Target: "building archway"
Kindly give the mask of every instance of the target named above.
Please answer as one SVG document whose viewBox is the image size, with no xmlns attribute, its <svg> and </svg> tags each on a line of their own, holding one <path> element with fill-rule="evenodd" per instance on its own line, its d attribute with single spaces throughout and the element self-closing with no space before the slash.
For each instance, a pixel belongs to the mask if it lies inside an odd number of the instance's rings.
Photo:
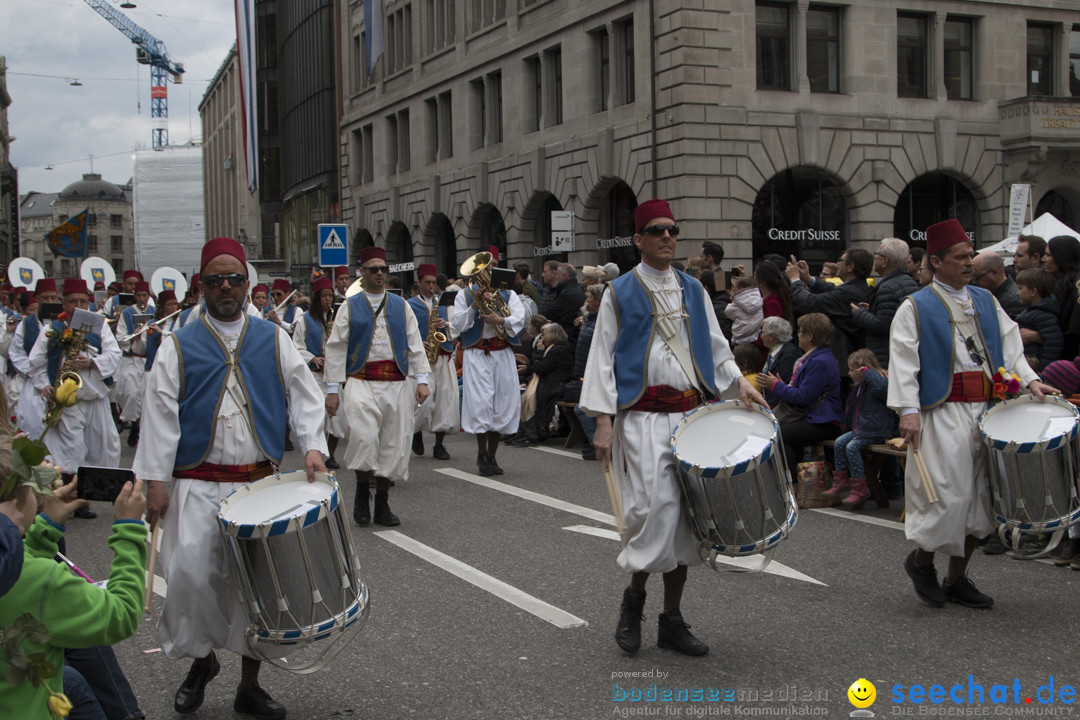
<svg viewBox="0 0 1080 720">
<path fill-rule="evenodd" d="M 394 221 L 391 225 L 387 234 L 386 244 L 387 262 L 390 266 L 399 265 L 413 262 L 414 258 L 411 236 L 405 224 L 399 221 Z M 415 280 L 415 273 L 413 269 L 396 272 L 391 271 L 390 278 L 400 278 L 402 293 L 408 298 L 407 290 Z"/>
<path fill-rule="evenodd" d="M 772 252 L 786 257 L 793 255 L 808 262 L 815 273 L 824 262 L 837 260 L 847 247 L 848 215 L 845 198 L 841 187 L 832 176 L 815 167 L 799 166 L 782 170 L 763 185 L 755 199 L 752 212 L 753 257 L 757 260 Z"/>
<path fill-rule="evenodd" d="M 551 260 L 556 260 L 560 262 L 567 262 L 569 254 L 564 252 L 556 253 L 551 252 L 552 238 L 552 228 L 551 213 L 563 210 L 563 206 L 555 196 L 549 192 L 539 191 L 531 197 L 523 213 L 523 234 L 531 232 L 533 240 L 533 247 L 530 265 L 532 269 L 533 277 L 538 277 L 544 262 Z"/>
<path fill-rule="evenodd" d="M 499 266 L 506 267 L 507 235 L 505 224 L 502 215 L 493 205 L 485 203 L 478 208 L 477 215 L 480 221 L 480 246 L 479 251 L 487 251 L 489 246 L 495 246 L 499 252 Z"/>
<path fill-rule="evenodd" d="M 1038 218 L 1043 214 L 1049 212 L 1060 221 L 1076 231 L 1077 227 L 1076 216 L 1073 204 L 1065 194 L 1056 190 L 1050 190 L 1042 196 L 1037 205 L 1034 214 L 1034 218 Z"/>
<path fill-rule="evenodd" d="M 635 194 L 627 184 L 620 180 L 610 187 L 601 202 L 597 235 L 597 249 L 598 265 L 614 262 L 619 266 L 620 272 L 627 272 L 640 262 L 640 252 L 632 241 L 635 233 L 634 222 L 634 212 L 638 204 Z"/>
<path fill-rule="evenodd" d="M 434 245 L 434 262 L 439 272 L 450 277 L 457 277 L 458 269 L 464 258 L 458 256 L 456 237 L 452 224 L 447 216 L 441 213 L 436 213 L 431 217 L 425 232 L 425 237 L 432 241 L 429 246 Z"/>
<path fill-rule="evenodd" d="M 350 255 L 354 264 L 359 264 L 360 253 L 364 248 L 373 246 L 375 244 L 371 233 L 365 228 L 357 228 L 353 234 L 353 238 L 350 249 Z"/>
<path fill-rule="evenodd" d="M 926 248 L 925 230 L 928 226 L 952 218 L 957 219 L 973 240 L 977 237 L 978 225 L 978 206 L 973 193 L 958 179 L 948 174 L 936 172 L 926 174 L 912 180 L 899 195 L 894 211 L 893 234 L 913 247 Z"/>
</svg>

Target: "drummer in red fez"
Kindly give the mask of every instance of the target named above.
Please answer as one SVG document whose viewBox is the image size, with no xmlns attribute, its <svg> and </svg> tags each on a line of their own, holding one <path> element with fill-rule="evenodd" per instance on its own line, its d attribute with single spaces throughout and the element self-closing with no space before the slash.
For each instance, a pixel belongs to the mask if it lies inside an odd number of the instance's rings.
<svg viewBox="0 0 1080 720">
<path fill-rule="evenodd" d="M 597 421 L 593 444 L 600 459 L 613 465 L 626 531 L 618 565 L 632 576 L 624 593 L 615 638 L 620 648 L 631 655 L 640 648 L 642 615 L 646 596 L 646 582 L 650 573 L 664 573 L 663 613 L 659 615 L 658 646 L 692 656 L 704 655 L 709 647 L 692 635 L 680 612 L 680 604 L 689 564 L 699 564 L 698 545 L 682 512 L 676 460 L 670 449 L 670 434 L 690 411 L 734 384 L 744 402 L 766 403 L 739 371 L 704 290 L 696 279 L 672 268 L 679 230 L 668 202 L 650 199 L 636 208 L 634 242 L 641 254 L 641 264 L 611 282 L 600 306 L 580 398 L 581 408 Z M 696 377 L 691 378 L 666 344 L 660 331 L 672 329 Z"/>
<path fill-rule="evenodd" d="M 386 291 L 387 270 L 386 255 L 382 248 L 366 247 L 359 254 L 364 291 L 354 295 L 338 309 L 325 350 L 326 410 L 332 416 L 344 411 L 349 438 L 344 465 L 356 472 L 357 486 L 353 517 L 358 526 L 366 526 L 373 520 L 368 493 L 372 476 L 375 480 L 374 523 L 385 526 L 395 526 L 401 523 L 388 504 L 390 482 L 407 479 L 410 443 L 414 426 L 414 409 L 429 397 L 429 367 L 416 317 L 401 297 Z M 415 391 L 406 379 L 411 376 L 415 379 Z"/>
<path fill-rule="evenodd" d="M 205 686 L 221 669 L 213 650 L 221 647 L 242 655 L 242 673 L 232 709 L 267 719 L 285 718 L 286 710 L 257 684 L 261 661 L 249 656 L 245 636 L 247 620 L 238 583 L 225 559 L 227 552 L 216 518 L 221 500 L 247 482 L 271 475 L 284 456 L 286 424 L 292 427 L 303 452 L 308 477 L 325 470 L 324 395 L 288 336 L 279 327 L 248 315 L 244 310 L 248 288 L 247 267 L 242 246 L 230 238 L 216 238 L 203 246 L 200 270 L 206 312 L 163 341 L 147 378 L 147 396 L 155 399 L 144 408 L 142 434 L 133 465 L 136 476 L 148 482 L 147 517 L 152 526 L 162 521 L 161 565 L 169 590 L 158 626 L 163 649 L 168 658 L 195 658 L 176 694 L 173 708 L 180 714 L 193 713 L 203 702 Z"/>
<path fill-rule="evenodd" d="M 1039 398 L 1055 389 L 1039 381 L 1025 359 L 1017 324 L 1006 314 L 991 293 L 972 284 L 974 249 L 959 221 L 951 219 L 927 227 L 927 258 L 933 277 L 932 283 L 909 296 L 898 309 L 891 327 L 888 405 L 900 415 L 900 433 L 921 456 L 939 500 L 929 503 L 916 461 L 908 457 L 905 482 L 905 534 L 916 546 L 903 563 L 919 597 L 936 608 L 952 602 L 975 608 L 991 608 L 993 598 L 979 591 L 967 576 L 968 563 L 979 539 L 993 532 L 997 526 L 990 514 L 989 488 L 983 477 L 983 458 L 977 446 L 978 424 L 990 397 L 990 378 L 1001 366 L 1020 377 L 1020 382 Z M 940 552 L 950 557 L 943 585 L 938 583 L 933 554 Z"/>
</svg>

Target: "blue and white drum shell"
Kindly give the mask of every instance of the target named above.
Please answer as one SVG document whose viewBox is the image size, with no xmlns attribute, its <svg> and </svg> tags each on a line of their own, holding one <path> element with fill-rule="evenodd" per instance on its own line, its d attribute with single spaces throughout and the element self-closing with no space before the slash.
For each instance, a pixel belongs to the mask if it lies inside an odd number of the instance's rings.
<svg viewBox="0 0 1080 720">
<path fill-rule="evenodd" d="M 1062 398 L 1049 396 L 1041 401 L 1030 394 L 997 403 L 984 412 L 979 423 L 979 432 L 984 449 L 995 519 L 1007 529 L 1028 533 L 1039 533 L 1057 530 L 1080 522 L 1080 495 L 1078 491 L 1078 432 L 1080 428 L 1080 415 L 1074 406 Z"/>
<path fill-rule="evenodd" d="M 266 477 L 237 489 L 222 501 L 218 517 L 244 597 L 249 622 L 248 641 L 254 650 L 280 657 L 280 648 L 326 639 L 363 625 L 369 612 L 368 591 L 362 580 L 349 526 L 339 501 L 340 495 L 335 478 L 319 471 L 311 484 L 303 470 Z"/>
<path fill-rule="evenodd" d="M 678 464 L 678 480 L 682 494 L 685 514 L 696 537 L 714 553 L 734 557 L 758 554 L 772 549 L 787 536 L 797 520 L 797 509 L 775 419 L 766 408 L 753 404 L 749 408 L 739 400 L 709 403 L 692 411 L 678 424 L 671 436 L 671 448 Z"/>
</svg>

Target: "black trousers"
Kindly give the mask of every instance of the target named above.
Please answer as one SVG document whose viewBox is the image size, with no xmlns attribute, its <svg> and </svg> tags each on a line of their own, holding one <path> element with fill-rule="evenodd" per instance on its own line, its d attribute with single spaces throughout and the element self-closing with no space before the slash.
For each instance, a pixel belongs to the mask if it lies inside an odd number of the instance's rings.
<svg viewBox="0 0 1080 720">
<path fill-rule="evenodd" d="M 796 466 L 802 460 L 806 447 L 814 445 L 827 440 L 833 440 L 841 434 L 841 427 L 830 423 L 818 424 L 809 422 L 804 419 L 781 425 L 780 429 L 789 471 L 794 481 L 796 474 Z"/>
</svg>

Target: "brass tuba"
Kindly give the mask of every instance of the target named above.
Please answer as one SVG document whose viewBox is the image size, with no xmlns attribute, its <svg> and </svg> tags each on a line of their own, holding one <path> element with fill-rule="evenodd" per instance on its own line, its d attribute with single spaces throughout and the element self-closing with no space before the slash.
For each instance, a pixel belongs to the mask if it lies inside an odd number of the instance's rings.
<svg viewBox="0 0 1080 720">
<path fill-rule="evenodd" d="M 461 265 L 459 272 L 461 276 L 470 280 L 469 290 L 473 295 L 482 314 L 496 314 L 505 317 L 509 317 L 511 313 L 509 308 L 501 293 L 490 285 L 492 258 L 491 253 L 485 251 L 474 254 Z M 496 336 L 505 340 L 508 336 L 504 326 L 493 325 L 492 328 Z"/>
</svg>

